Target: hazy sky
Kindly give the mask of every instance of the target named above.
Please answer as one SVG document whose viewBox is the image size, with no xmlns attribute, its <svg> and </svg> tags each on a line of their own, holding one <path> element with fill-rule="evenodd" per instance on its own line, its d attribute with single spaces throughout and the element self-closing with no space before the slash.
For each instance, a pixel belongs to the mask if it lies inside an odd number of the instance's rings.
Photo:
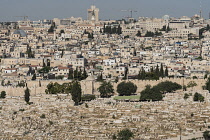
<svg viewBox="0 0 210 140">
<path fill-rule="evenodd" d="M 200 7 L 200 2 L 202 6 L 203 15 L 205 18 L 209 18 L 210 6 L 210 0 L 0 0 L 0 21 L 15 21 L 23 18 L 14 16 L 22 16 L 27 15 L 32 20 L 44 19 L 63 18 L 67 18 L 72 16 L 77 17 L 81 17 L 86 20 L 87 16 L 87 9 L 94 3 L 100 9 L 99 16 L 100 19 L 121 19 L 131 14 L 128 12 L 123 12 L 120 10 L 126 10 L 130 9 L 138 11 L 132 14 L 136 18 L 141 16 L 154 17 L 161 17 L 166 14 L 167 14 L 173 17 L 192 16 L 199 13 Z"/>
</svg>

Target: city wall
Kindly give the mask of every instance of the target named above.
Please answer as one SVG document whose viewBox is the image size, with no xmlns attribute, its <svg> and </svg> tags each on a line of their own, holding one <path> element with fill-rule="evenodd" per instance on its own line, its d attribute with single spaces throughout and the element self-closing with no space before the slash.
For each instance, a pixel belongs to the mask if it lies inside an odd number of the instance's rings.
<svg viewBox="0 0 210 140">
<path fill-rule="evenodd" d="M 130 81 L 137 85 L 138 89 L 137 88 L 137 93 L 141 92 L 145 87 L 145 86 L 149 84 L 149 85 L 153 86 L 159 83 L 167 80 L 170 81 L 175 82 L 181 85 L 186 85 L 191 81 L 195 81 L 197 84 L 197 86 L 192 89 L 193 88 L 187 89 L 190 90 L 202 90 L 202 86 L 204 86 L 207 80 L 208 79 L 188 79 L 178 78 L 174 79 L 164 78 L 165 79 L 155 80 L 128 80 Z M 47 85 L 51 82 L 57 82 L 60 84 L 67 82 L 72 82 L 68 80 L 62 81 L 64 80 L 49 80 L 43 81 L 45 80 L 38 82 L 40 81 L 29 81 L 28 80 L 27 85 L 31 92 L 29 93 L 32 95 L 45 94 L 45 90 Z M 101 83 L 99 82 L 83 80 L 84 81 L 81 81 L 82 94 L 93 94 L 99 95 L 99 94 L 98 90 L 97 90 Z M 24 96 L 24 90 L 27 88 L 20 87 L 4 86 L 0 86 L 0 92 L 2 91 L 6 91 L 7 96 Z M 116 89 L 117 89 L 117 85 L 122 81 L 117 82 L 119 83 L 112 83 L 116 94 L 117 94 Z M 41 87 L 40 85 L 41 83 Z"/>
</svg>

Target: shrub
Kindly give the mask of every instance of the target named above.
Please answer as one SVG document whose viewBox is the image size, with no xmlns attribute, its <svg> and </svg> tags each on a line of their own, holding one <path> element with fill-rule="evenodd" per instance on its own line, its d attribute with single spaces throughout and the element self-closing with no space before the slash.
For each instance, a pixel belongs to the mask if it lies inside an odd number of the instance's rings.
<svg viewBox="0 0 210 140">
<path fill-rule="evenodd" d="M 24 109 L 19 109 L 19 111 L 23 111 L 22 112 L 26 110 Z"/>
<path fill-rule="evenodd" d="M 204 102 L 202 101 L 204 101 L 204 97 L 200 94 L 196 92 L 194 95 L 194 96 L 193 100 L 196 101 Z"/>
<path fill-rule="evenodd" d="M 184 98 L 185 100 L 189 98 L 189 94 L 185 93 Z"/>
<path fill-rule="evenodd" d="M 4 91 L 2 91 L 0 95 L 0 98 L 6 98 L 6 92 Z"/>
<path fill-rule="evenodd" d="M 45 114 L 43 114 L 39 117 L 43 119 L 46 118 Z"/>
</svg>

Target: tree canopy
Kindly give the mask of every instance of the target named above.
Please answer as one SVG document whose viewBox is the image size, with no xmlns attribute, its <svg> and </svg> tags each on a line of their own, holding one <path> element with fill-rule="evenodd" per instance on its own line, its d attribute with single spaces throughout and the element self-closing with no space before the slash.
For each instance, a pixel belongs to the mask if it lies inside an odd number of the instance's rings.
<svg viewBox="0 0 210 140">
<path fill-rule="evenodd" d="M 163 82 L 162 82 L 156 85 L 157 86 L 156 89 L 157 87 L 160 91 L 160 92 L 164 94 L 164 93 L 169 92 L 169 93 L 175 91 L 179 89 L 182 89 L 182 86 L 179 84 L 175 82 L 167 81 Z"/>
<path fill-rule="evenodd" d="M 122 130 L 118 133 L 117 137 L 118 135 L 118 140 L 129 140 L 134 136 L 133 132 L 132 132 L 127 128 Z"/>
<path fill-rule="evenodd" d="M 81 93 L 82 95 L 81 87 L 80 83 L 77 81 L 73 81 L 71 89 L 72 100 L 75 102 L 75 105 L 79 105 L 79 104 L 81 100 Z"/>
<path fill-rule="evenodd" d="M 118 84 L 117 88 L 117 92 L 118 92 L 120 96 L 129 96 L 134 93 L 136 92 L 137 88 L 137 87 L 134 83 L 130 82 L 126 82 L 125 81 L 121 82 L 120 84 Z"/>
<path fill-rule="evenodd" d="M 204 97 L 200 94 L 196 92 L 194 95 L 193 100 L 194 101 L 198 101 L 203 102 L 204 101 Z"/>
<path fill-rule="evenodd" d="M 207 89 L 210 93 L 210 76 L 207 80 L 206 85 L 205 83 L 206 91 Z"/>
<path fill-rule="evenodd" d="M 27 87 L 25 91 L 24 100 L 25 98 L 26 103 L 29 103 L 30 99 L 30 91 L 28 87 Z"/>
<path fill-rule="evenodd" d="M 0 98 L 6 98 L 6 92 L 5 91 L 1 91 Z"/>
<path fill-rule="evenodd" d="M 149 100 L 156 101 L 161 101 L 163 97 L 162 94 L 164 94 L 168 92 L 172 92 L 178 90 L 178 89 L 182 89 L 182 86 L 174 82 L 168 81 L 164 81 L 166 82 L 162 82 L 158 84 L 157 85 L 152 87 L 149 85 L 147 85 L 145 89 L 141 92 L 140 101 L 145 101 Z"/>
<path fill-rule="evenodd" d="M 103 98 L 107 98 L 112 96 L 114 92 L 113 85 L 112 86 L 111 82 L 109 82 L 103 81 L 98 89 L 100 93 L 100 96 Z"/>
<path fill-rule="evenodd" d="M 151 88 L 150 84 L 149 86 L 148 84 L 145 89 L 141 92 L 140 101 L 146 101 L 150 100 L 155 101 L 161 101 L 163 97 L 162 94 L 158 88 L 156 87 Z"/>
</svg>

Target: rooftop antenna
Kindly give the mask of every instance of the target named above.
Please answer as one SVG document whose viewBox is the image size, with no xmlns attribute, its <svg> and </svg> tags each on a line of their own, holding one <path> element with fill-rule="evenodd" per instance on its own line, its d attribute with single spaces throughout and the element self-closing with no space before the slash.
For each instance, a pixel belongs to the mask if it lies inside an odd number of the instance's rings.
<svg viewBox="0 0 210 140">
<path fill-rule="evenodd" d="M 130 12 L 130 17 L 128 18 L 132 18 L 133 16 L 133 12 L 137 12 L 137 11 L 130 9 L 128 10 L 120 10 L 123 12 Z"/>
<path fill-rule="evenodd" d="M 202 0 L 200 0 L 200 18 L 202 18 Z"/>
</svg>

